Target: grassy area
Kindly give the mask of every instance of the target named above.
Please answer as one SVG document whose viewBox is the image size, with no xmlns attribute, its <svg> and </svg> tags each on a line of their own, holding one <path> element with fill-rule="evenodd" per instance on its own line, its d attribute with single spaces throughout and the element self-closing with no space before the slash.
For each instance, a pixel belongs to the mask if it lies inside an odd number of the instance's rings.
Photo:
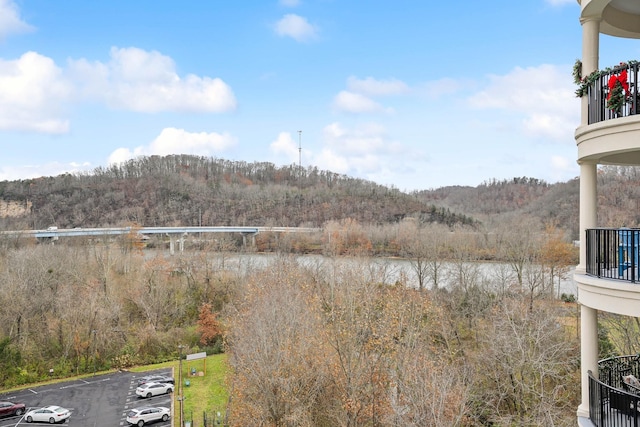
<svg viewBox="0 0 640 427">
<path fill-rule="evenodd" d="M 203 426 L 203 413 L 207 413 L 207 419 L 211 421 L 218 411 L 223 417 L 227 405 L 228 397 L 225 381 L 228 370 L 227 356 L 223 354 L 209 356 L 205 359 L 190 361 L 183 361 L 182 366 L 183 393 L 184 397 L 183 403 L 184 421 L 193 420 L 197 426 Z M 174 396 L 175 418 L 174 425 L 179 426 L 180 414 L 180 408 L 178 378 L 178 362 L 175 366 L 176 392 Z M 196 370 L 196 375 L 191 375 L 192 368 Z M 189 386 L 185 385 L 188 380 Z"/>
</svg>

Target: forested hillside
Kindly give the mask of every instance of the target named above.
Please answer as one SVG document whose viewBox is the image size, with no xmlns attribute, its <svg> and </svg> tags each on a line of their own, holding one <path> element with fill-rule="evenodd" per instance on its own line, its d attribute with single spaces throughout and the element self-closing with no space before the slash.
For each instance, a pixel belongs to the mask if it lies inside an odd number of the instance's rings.
<svg viewBox="0 0 640 427">
<path fill-rule="evenodd" d="M 573 239 L 578 239 L 578 209 L 579 183 L 578 179 L 563 183 L 549 184 L 541 180 L 524 177 L 516 178 L 509 180 L 489 180 L 476 187 L 445 187 L 433 190 L 422 191 L 417 193 L 418 198 L 426 203 L 430 203 L 445 207 L 454 211 L 462 212 L 475 218 L 490 229 L 498 226 L 506 218 L 517 216 L 536 219 L 540 224 L 551 223 L 570 232 Z"/>
<path fill-rule="evenodd" d="M 92 174 L 66 175 L 0 183 L 0 200 L 14 207 L 2 217 L 1 227 L 5 229 L 39 229 L 54 225 L 62 228 L 85 227 L 98 227 L 135 224 L 146 226 L 250 225 L 261 226 L 321 226 L 331 220 L 351 219 L 368 224 L 383 224 L 398 221 L 410 215 L 426 222 L 438 222 L 452 226 L 456 224 L 475 225 L 471 217 L 421 201 L 416 197 L 388 187 L 311 167 L 302 170 L 294 165 L 278 167 L 270 163 L 233 162 L 219 159 L 181 155 L 162 157 L 145 157 L 130 161 L 123 165 L 96 169 Z"/>
<path fill-rule="evenodd" d="M 569 231 L 572 239 L 579 240 L 579 178 L 562 183 L 550 184 L 534 178 L 521 177 L 503 181 L 489 180 L 476 187 L 447 187 L 417 192 L 417 196 L 421 201 L 470 216 L 490 228 L 515 215 L 523 217 L 533 218 L 544 224 L 552 223 L 561 228 Z M 602 166 L 598 172 L 598 217 L 599 227 L 638 227 L 640 223 L 640 169 L 633 167 Z"/>
<path fill-rule="evenodd" d="M 550 184 L 538 179 L 523 177 L 500 181 L 491 178 L 476 187 L 453 186 L 410 193 L 313 167 L 300 169 L 297 165 L 279 166 L 264 162 L 248 163 L 185 155 L 141 157 L 118 166 L 96 169 L 90 173 L 0 182 L 0 229 L 40 229 L 55 225 L 61 228 L 119 226 L 135 224 L 143 226 L 253 225 L 258 226 L 322 226 L 328 222 L 350 219 L 362 224 L 383 225 L 397 222 L 408 217 L 418 218 L 421 223 L 440 223 L 450 227 L 465 226 L 480 230 L 491 230 L 515 219 L 537 222 L 542 230 L 547 223 L 568 231 L 572 239 L 578 239 L 578 210 L 579 180 Z M 602 226 L 637 226 L 639 222 L 640 173 L 632 167 L 602 167 L 599 172 L 599 221 Z"/>
</svg>

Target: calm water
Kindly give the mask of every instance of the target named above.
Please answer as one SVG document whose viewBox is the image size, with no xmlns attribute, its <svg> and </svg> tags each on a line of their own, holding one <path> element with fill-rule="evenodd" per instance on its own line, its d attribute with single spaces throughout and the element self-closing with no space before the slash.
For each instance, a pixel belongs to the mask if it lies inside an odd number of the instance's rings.
<svg viewBox="0 0 640 427">
<path fill-rule="evenodd" d="M 320 255 L 305 255 L 303 256 L 290 256 L 300 264 L 310 269 L 352 267 L 360 268 L 365 275 L 370 275 L 372 279 L 385 283 L 392 284 L 398 281 L 403 281 L 410 285 L 417 287 L 419 282 L 409 260 L 390 258 L 369 258 L 365 259 L 342 257 L 331 258 Z M 517 280 L 512 270 L 507 264 L 499 263 L 471 263 L 463 265 L 468 277 L 470 276 L 478 283 L 490 283 L 495 287 L 509 287 L 517 284 Z M 215 268 L 246 272 L 267 266 L 284 256 L 275 254 L 220 254 L 212 260 Z M 560 281 L 560 293 L 571 294 L 577 297 L 577 286 L 573 278 L 573 266 L 563 277 Z M 444 263 L 439 287 L 448 287 L 454 279 L 452 271 L 458 267 L 453 263 Z M 557 294 L 558 280 L 556 276 L 554 280 L 554 288 Z M 426 288 L 432 288 L 431 282 L 427 281 Z"/>
</svg>

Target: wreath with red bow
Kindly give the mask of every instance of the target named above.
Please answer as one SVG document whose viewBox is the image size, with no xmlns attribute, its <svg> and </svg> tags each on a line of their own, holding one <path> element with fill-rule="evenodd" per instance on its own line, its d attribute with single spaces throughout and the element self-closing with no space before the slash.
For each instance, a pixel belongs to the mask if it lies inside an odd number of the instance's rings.
<svg viewBox="0 0 640 427">
<path fill-rule="evenodd" d="M 629 92 L 628 78 L 627 71 L 623 70 L 618 75 L 612 74 L 609 79 L 608 84 L 609 92 L 607 96 L 607 108 L 608 108 L 618 114 L 620 114 L 622 107 L 628 100 L 630 95 Z"/>
</svg>

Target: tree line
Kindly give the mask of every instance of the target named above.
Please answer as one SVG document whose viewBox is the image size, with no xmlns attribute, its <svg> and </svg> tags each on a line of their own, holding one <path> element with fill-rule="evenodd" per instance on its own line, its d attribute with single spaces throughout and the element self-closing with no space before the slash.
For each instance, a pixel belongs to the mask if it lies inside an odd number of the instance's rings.
<svg viewBox="0 0 640 427">
<path fill-rule="evenodd" d="M 419 196 L 364 180 L 353 178 L 312 167 L 300 168 L 296 165 L 278 166 L 265 162 L 248 163 L 185 155 L 162 156 L 136 158 L 122 164 L 96 169 L 90 173 L 68 174 L 52 177 L 0 182 L 0 200 L 24 208 L 15 212 L 0 212 L 0 229 L 43 229 L 53 225 L 63 228 L 121 226 L 133 223 L 144 226 L 201 225 L 313 226 L 318 227 L 328 221 L 352 218 L 362 223 L 381 224 L 398 221 L 409 216 L 420 216 L 424 221 L 445 223 L 450 226 L 461 224 L 474 226 L 479 223 L 474 217 L 450 206 L 443 206 L 435 202 L 426 202 Z"/>
<path fill-rule="evenodd" d="M 48 245 L 2 236 L 0 247 L 0 384 L 6 388 L 54 377 L 177 359 L 179 344 L 187 344 L 187 351 L 229 352 L 231 379 L 228 421 L 231 425 L 304 426 L 406 426 L 574 425 L 579 389 L 577 314 L 572 296 L 560 294 L 559 284 L 577 262 L 577 250 L 572 244 L 577 232 L 577 180 L 552 185 L 531 178 L 486 182 L 476 188 L 454 187 L 407 194 L 396 189 L 323 171 L 186 156 L 142 158 L 86 174 L 0 182 L 0 199 L 25 205 L 24 211 L 0 218 L 0 229 L 62 228 L 137 225 L 308 225 L 322 227 L 321 233 L 286 235 L 260 233 L 253 246 L 243 247 L 239 236 L 190 237 L 184 253 L 166 257 L 166 241 L 160 238 L 143 243 L 133 234 L 116 238 L 72 238 Z M 637 174 L 628 168 L 604 168 L 598 172 L 599 196 L 611 204 L 601 217 L 604 226 L 636 226 Z M 602 352 L 626 354 L 637 348 L 634 320 L 607 318 L 611 339 L 602 341 Z M 268 266 L 239 262 L 236 251 L 274 252 Z M 391 270 L 385 256 L 402 256 L 411 267 L 412 278 Z M 300 264 L 290 254 L 323 254 L 317 263 Z M 490 274 L 478 268 L 480 260 L 498 261 Z"/>
<path fill-rule="evenodd" d="M 54 376 L 62 376 L 176 359 L 180 343 L 187 346 L 186 352 L 229 352 L 231 366 L 229 424 L 252 425 L 251 420 L 274 426 L 443 425 L 544 424 L 549 420 L 560 426 L 565 418 L 575 421 L 575 400 L 578 386 L 569 380 L 577 374 L 576 311 L 558 300 L 555 286 L 574 258 L 561 230 L 550 226 L 543 234 L 512 225 L 499 235 L 460 230 L 452 233 L 447 225 L 425 225 L 413 217 L 392 225 L 375 227 L 350 220 L 329 222 L 315 238 L 324 256 L 313 263 L 298 263 L 287 248 L 297 246 L 295 235 L 280 239 L 271 262 L 264 266 L 240 261 L 235 254 L 239 249 L 233 236 L 198 241 L 186 246 L 187 251 L 171 257 L 161 249 L 144 248 L 134 234 L 117 238 L 65 240 L 52 245 L 4 242 L 0 247 L 0 330 L 0 378 L 3 388 L 30 383 Z M 410 264 L 415 280 L 394 270 L 392 265 L 371 252 L 380 240 L 397 249 Z M 494 252 L 507 261 L 488 274 L 475 263 L 484 252 Z M 529 347 L 520 349 L 518 342 L 527 342 Z"/>
<path fill-rule="evenodd" d="M 301 426 L 407 426 L 574 425 L 580 391 L 575 310 L 539 294 L 530 305 L 525 290 L 516 286 L 501 287 L 498 280 L 483 276 L 476 271 L 466 271 L 466 283 L 456 283 L 452 288 L 423 291 L 406 287 L 401 282 L 393 286 L 381 285 L 378 279 L 386 274 L 384 265 L 373 266 L 367 261 L 345 265 L 330 260 L 313 268 L 301 268 L 289 259 L 283 257 L 275 266 L 248 278 L 242 299 L 228 307 L 226 340 L 233 374 L 228 418 L 230 425 Z"/>
<path fill-rule="evenodd" d="M 506 219 L 516 216 L 544 223 L 554 223 L 568 232 L 572 240 L 579 240 L 578 201 L 579 179 L 550 184 L 536 178 L 518 177 L 508 180 L 489 179 L 475 187 L 451 186 L 408 193 L 368 181 L 334 173 L 311 166 L 303 169 L 296 165 L 279 166 L 266 162 L 241 162 L 187 155 L 141 157 L 118 165 L 96 168 L 93 172 L 11 181 L 0 181 L 0 230 L 41 229 L 54 225 L 61 228 L 122 226 L 136 224 L 143 226 L 200 225 L 310 226 L 319 227 L 328 221 L 350 218 L 364 224 L 381 224 L 397 222 L 415 216 L 425 223 L 443 223 L 451 227 L 462 225 L 493 231 Z M 635 167 L 602 166 L 598 171 L 599 208 L 598 217 L 603 227 L 639 226 L 637 205 L 640 177 Z"/>
</svg>

